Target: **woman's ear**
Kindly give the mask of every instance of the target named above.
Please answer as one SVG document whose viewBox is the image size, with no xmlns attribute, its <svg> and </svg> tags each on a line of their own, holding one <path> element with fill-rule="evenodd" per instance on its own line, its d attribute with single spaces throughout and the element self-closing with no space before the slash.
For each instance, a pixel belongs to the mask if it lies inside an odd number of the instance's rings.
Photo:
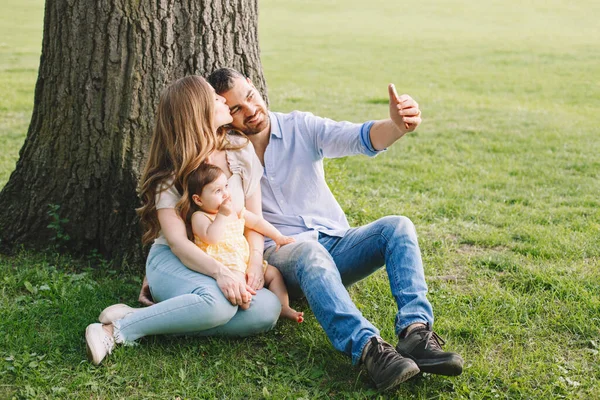
<svg viewBox="0 0 600 400">
<path fill-rule="evenodd" d="M 202 202 L 200 196 L 197 194 L 193 194 L 192 197 L 193 202 L 197 205 L 197 206 L 202 207 Z"/>
</svg>

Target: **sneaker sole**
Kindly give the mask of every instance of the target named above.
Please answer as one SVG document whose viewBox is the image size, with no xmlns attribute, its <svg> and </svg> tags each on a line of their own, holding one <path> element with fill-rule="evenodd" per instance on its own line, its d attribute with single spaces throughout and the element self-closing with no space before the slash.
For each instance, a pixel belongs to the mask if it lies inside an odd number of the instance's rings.
<svg viewBox="0 0 600 400">
<path fill-rule="evenodd" d="M 94 358 L 92 349 L 90 347 L 88 339 L 88 333 L 90 329 L 90 327 L 89 325 L 86 329 L 85 335 L 86 341 L 86 351 L 88 360 L 94 364 L 95 365 L 99 365 L 99 362 L 96 362 Z"/>
<path fill-rule="evenodd" d="M 389 382 L 383 383 L 376 385 L 377 391 L 387 391 L 392 389 L 396 387 L 400 384 L 408 380 L 417 375 L 421 372 L 419 368 L 415 365 L 415 366 L 405 371 L 394 379 Z"/>
<path fill-rule="evenodd" d="M 113 320 L 108 318 L 108 314 L 109 316 L 113 311 L 113 310 L 121 308 L 125 308 L 127 307 L 131 309 L 130 313 L 135 311 L 134 310 L 134 309 L 124 304 L 115 304 L 104 309 L 101 313 L 98 318 L 99 322 L 103 324 L 110 324 L 114 322 Z"/>
</svg>

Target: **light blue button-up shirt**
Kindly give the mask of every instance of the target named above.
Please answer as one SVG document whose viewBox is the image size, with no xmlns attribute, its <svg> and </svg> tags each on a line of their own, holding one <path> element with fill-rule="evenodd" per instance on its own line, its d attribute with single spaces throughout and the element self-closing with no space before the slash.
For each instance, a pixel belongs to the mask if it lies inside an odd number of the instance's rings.
<svg viewBox="0 0 600 400">
<path fill-rule="evenodd" d="M 299 240 L 318 237 L 318 232 L 323 232 L 333 236 L 343 236 L 349 227 L 346 216 L 327 185 L 324 174 L 323 159 L 340 157 L 358 154 L 373 156 L 379 153 L 372 146 L 369 133 L 374 121 L 358 124 L 347 122 L 339 122 L 315 116 L 311 113 L 295 111 L 289 114 L 270 112 L 271 132 L 270 140 L 264 155 L 264 169 L 261 183 L 263 217 L 285 235 L 294 236 Z M 265 247 L 274 243 L 266 237 Z"/>
</svg>

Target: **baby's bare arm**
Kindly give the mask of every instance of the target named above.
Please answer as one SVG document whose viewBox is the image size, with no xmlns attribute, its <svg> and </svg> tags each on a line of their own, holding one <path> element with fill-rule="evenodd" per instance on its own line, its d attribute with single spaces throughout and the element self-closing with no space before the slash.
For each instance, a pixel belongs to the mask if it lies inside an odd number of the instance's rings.
<svg viewBox="0 0 600 400">
<path fill-rule="evenodd" d="M 246 227 L 272 239 L 280 245 L 290 243 L 296 241 L 292 238 L 290 238 L 283 235 L 271 224 L 263 218 L 247 210 L 246 210 L 244 214 L 245 222 Z"/>
<path fill-rule="evenodd" d="M 225 230 L 226 217 L 220 214 L 216 214 L 214 221 L 211 221 L 206 215 L 201 212 L 197 212 L 192 215 L 192 230 L 194 234 L 204 242 L 210 244 L 215 244 L 222 240 Z"/>
</svg>

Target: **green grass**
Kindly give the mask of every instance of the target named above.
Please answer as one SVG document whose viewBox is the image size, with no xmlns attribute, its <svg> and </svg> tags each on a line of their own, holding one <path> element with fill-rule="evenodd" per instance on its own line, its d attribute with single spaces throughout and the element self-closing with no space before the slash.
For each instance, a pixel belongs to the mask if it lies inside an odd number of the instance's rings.
<svg viewBox="0 0 600 400">
<path fill-rule="evenodd" d="M 335 2 L 262 0 L 260 22 L 262 58 L 273 110 L 302 109 L 333 118 L 357 121 L 387 117 L 387 82 L 394 82 L 400 91 L 412 94 L 422 105 L 424 124 L 376 159 L 357 157 L 327 161 L 328 182 L 354 226 L 391 214 L 407 215 L 417 224 L 438 332 L 448 341 L 447 347 L 464 355 L 467 368 L 459 378 L 424 376 L 404 384 L 389 398 L 600 398 L 600 150 L 598 119 L 600 108 L 600 83 L 598 6 L 595 1 L 422 2 L 412 5 L 380 0 Z M 140 346 L 118 348 L 99 369 L 86 362 L 83 331 L 103 307 L 119 301 L 135 304 L 140 277 L 134 272 L 113 272 L 110 265 L 92 260 L 77 261 L 52 255 L 23 253 L 0 259 L 0 398 L 284 398 L 371 398 L 377 396 L 362 370 L 334 351 L 310 312 L 301 327 L 282 321 L 273 332 L 249 339 L 145 338 Z M 5 184 L 15 164 L 29 124 L 41 42 L 43 1 L 10 1 L 0 7 L 0 186 Z M 394 307 L 384 272 L 380 272 L 351 288 L 351 294 L 365 315 L 393 342 Z M 307 311 L 306 302 L 295 305 Z"/>
<path fill-rule="evenodd" d="M 18 158 L 18 153 L 24 141 L 31 116 L 33 101 L 33 93 L 40 58 L 43 22 L 43 2 L 38 0 L 3 1 L 0 7 L 0 146 L 0 188 L 6 184 Z"/>
</svg>

